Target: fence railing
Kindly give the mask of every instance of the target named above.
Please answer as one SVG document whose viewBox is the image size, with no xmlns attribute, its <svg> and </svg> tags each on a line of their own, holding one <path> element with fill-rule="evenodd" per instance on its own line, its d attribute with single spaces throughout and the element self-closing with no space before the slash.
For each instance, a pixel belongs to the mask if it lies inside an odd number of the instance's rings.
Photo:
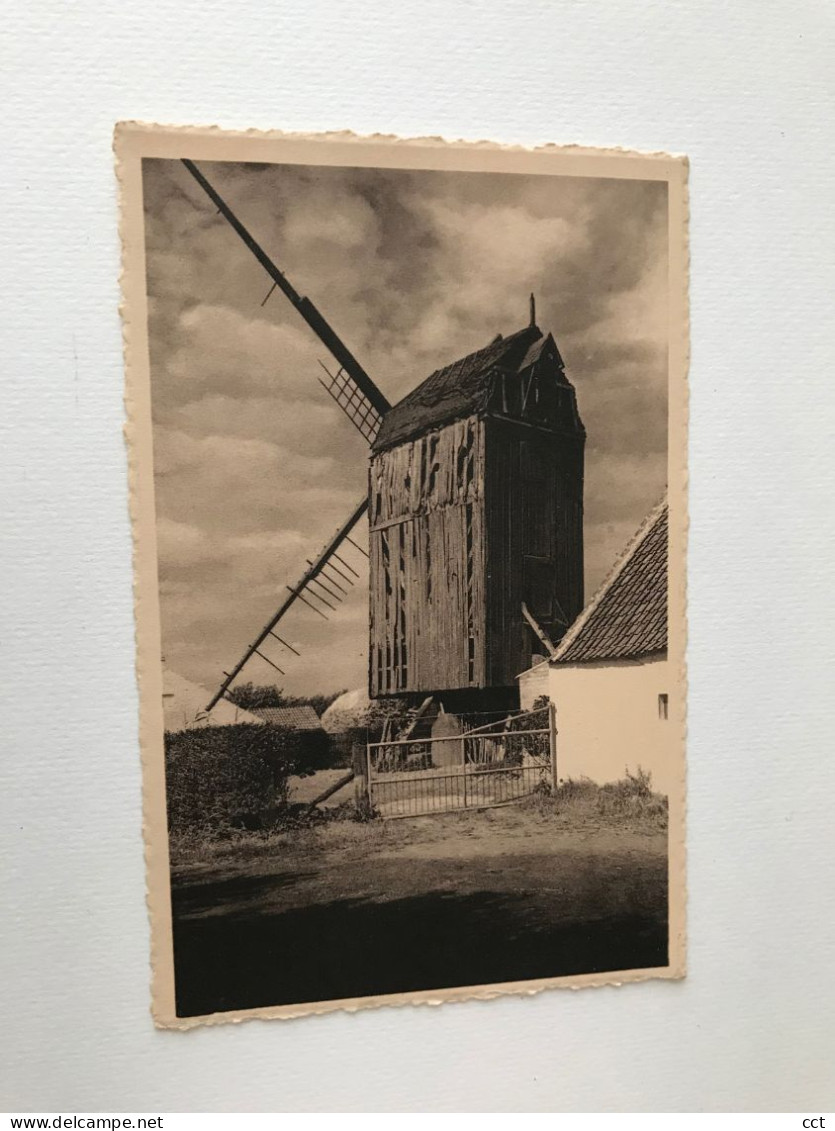
<svg viewBox="0 0 835 1131">
<path fill-rule="evenodd" d="M 528 795 L 556 781 L 556 731 L 553 706 L 509 716 L 503 720 L 461 730 L 457 733 L 367 743 L 364 787 L 371 806 L 384 817 L 414 816 L 472 808 L 483 808 L 506 804 Z"/>
</svg>

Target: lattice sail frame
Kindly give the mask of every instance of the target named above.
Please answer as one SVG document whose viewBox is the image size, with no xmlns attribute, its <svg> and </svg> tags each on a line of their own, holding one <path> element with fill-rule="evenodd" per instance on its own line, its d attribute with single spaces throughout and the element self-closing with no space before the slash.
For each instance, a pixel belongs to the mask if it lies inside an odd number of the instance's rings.
<svg viewBox="0 0 835 1131">
<path fill-rule="evenodd" d="M 362 392 L 344 368 L 340 367 L 334 375 L 320 359 L 319 364 L 327 376 L 327 381 L 317 376 L 318 381 L 370 445 L 376 438 L 382 419 L 382 415 Z"/>
<path fill-rule="evenodd" d="M 268 638 L 273 638 L 296 655 L 300 655 L 298 650 L 276 633 L 275 629 L 298 600 L 325 619 L 329 619 L 322 606 L 335 610 L 335 606 L 323 597 L 314 585 L 325 590 L 323 579 L 347 595 L 350 589 L 345 589 L 342 582 L 352 586 L 361 576 L 338 551 L 346 541 L 367 558 L 368 554 L 350 535 L 367 510 L 368 502 L 366 497 L 356 507 L 349 518 L 340 528 L 314 562 L 308 559 L 309 567 L 294 587 L 287 584 L 288 595 L 277 611 L 262 629 L 230 672 L 224 672 L 224 680 L 206 708 L 208 713 L 227 692 L 231 685 L 252 657 L 257 655 L 281 674 L 286 674 L 261 648 Z M 338 603 L 343 598 L 331 590 L 327 590 Z"/>
<path fill-rule="evenodd" d="M 319 361 L 329 380 L 319 382 L 369 444 L 375 439 L 383 416 L 392 406 L 348 348 L 311 301 L 299 293 L 216 191 L 193 161 L 183 158 L 182 163 L 271 279 L 271 286 L 261 305 L 265 305 L 275 289 L 279 289 L 336 360 L 339 366 L 335 374 Z M 349 535 L 369 505 L 365 498 L 315 561 L 307 560 L 309 568 L 295 586 L 285 586 L 290 594 L 231 671 L 224 673 L 224 681 L 206 708 L 208 712 L 226 694 L 233 681 L 252 657 L 257 655 L 282 675 L 285 671 L 260 649 L 269 636 L 298 656 L 297 650 L 273 631 L 291 606 L 298 600 L 326 619 L 322 606 L 333 610 L 349 591 L 342 583 L 352 586 L 360 575 L 337 551 L 346 540 L 367 558 L 369 554 Z"/>
</svg>

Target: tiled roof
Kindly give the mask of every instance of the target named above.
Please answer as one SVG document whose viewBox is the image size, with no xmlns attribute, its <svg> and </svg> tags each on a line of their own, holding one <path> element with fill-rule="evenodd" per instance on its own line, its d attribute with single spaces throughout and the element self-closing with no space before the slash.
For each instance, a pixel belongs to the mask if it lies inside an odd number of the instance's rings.
<svg viewBox="0 0 835 1131">
<path fill-rule="evenodd" d="M 488 345 L 434 372 L 385 414 L 373 448 L 377 451 L 401 442 L 431 427 L 436 427 L 485 408 L 491 390 L 491 375 L 496 368 L 517 372 L 534 344 L 543 338 L 542 332 L 535 324 L 506 337 L 498 337 Z"/>
<path fill-rule="evenodd" d="M 321 728 L 321 722 L 313 708 L 308 705 L 274 708 L 260 708 L 252 712 L 269 724 L 297 730 L 317 730 Z"/>
<path fill-rule="evenodd" d="M 667 650 L 667 634 L 668 506 L 665 500 L 650 514 L 603 585 L 563 638 L 551 661 L 564 664 L 634 658 Z"/>
</svg>

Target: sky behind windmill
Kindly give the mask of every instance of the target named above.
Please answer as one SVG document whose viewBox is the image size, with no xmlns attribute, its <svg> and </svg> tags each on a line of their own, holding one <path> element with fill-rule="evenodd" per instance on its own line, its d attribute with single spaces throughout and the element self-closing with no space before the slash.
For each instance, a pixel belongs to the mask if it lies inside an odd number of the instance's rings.
<svg viewBox="0 0 835 1131">
<path fill-rule="evenodd" d="M 589 599 L 633 532 L 664 491 L 667 471 L 667 206 L 664 182 L 205 162 L 201 170 L 301 293 L 309 296 L 393 403 L 433 370 L 527 323 L 529 292 L 536 292 L 538 325 L 557 339 L 586 427 L 586 595 Z M 366 492 L 367 445 L 315 380 L 328 353 L 278 291 L 262 306 L 271 282 L 179 161 L 143 161 L 159 569 L 164 655 L 168 667 L 212 690 L 278 605 L 283 595 Z M 293 612 L 279 631 L 303 652 L 300 660 L 274 645 L 268 653 L 287 673 L 284 679 L 257 657 L 243 676 L 303 694 L 364 685 L 367 659 L 367 590 L 360 582 L 327 622 L 308 609 Z M 364 558 L 350 550 L 350 564 L 364 574 Z"/>
</svg>

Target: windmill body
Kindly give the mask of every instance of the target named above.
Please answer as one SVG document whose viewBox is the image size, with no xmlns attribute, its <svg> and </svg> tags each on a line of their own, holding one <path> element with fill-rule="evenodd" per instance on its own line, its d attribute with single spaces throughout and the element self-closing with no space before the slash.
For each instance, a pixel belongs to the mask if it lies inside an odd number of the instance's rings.
<svg viewBox="0 0 835 1131">
<path fill-rule="evenodd" d="M 585 433 L 557 345 L 537 327 L 532 299 L 530 325 L 435 372 L 393 407 L 313 303 L 299 294 L 193 162 L 183 158 L 182 163 L 265 271 L 272 284 L 264 301 L 278 288 L 338 363 L 335 370 L 321 363 L 327 379 L 319 382 L 371 446 L 368 493 L 284 597 L 281 604 L 225 676 L 206 708 L 210 711 L 255 656 L 283 675 L 284 671 L 263 649 L 269 645 L 296 656 L 299 652 L 277 632 L 285 615 L 299 602 L 324 618 L 360 575 L 339 553 L 348 545 L 369 557 L 370 601 L 369 688 L 370 697 L 442 695 L 447 708 L 473 710 L 512 707 L 518 698 L 517 675 L 529 666 L 532 651 L 551 650 L 583 605 L 583 470 Z M 368 552 L 351 536 L 367 509 L 370 530 Z"/>
<path fill-rule="evenodd" d="M 369 473 L 370 582 L 369 686 L 371 696 L 438 694 L 470 709 L 483 705 L 513 703 L 517 674 L 529 666 L 531 653 L 541 648 L 532 621 L 546 639 L 557 641 L 583 604 L 583 468 L 585 433 L 556 343 L 533 324 L 432 374 L 384 416 L 372 448 Z"/>
</svg>

